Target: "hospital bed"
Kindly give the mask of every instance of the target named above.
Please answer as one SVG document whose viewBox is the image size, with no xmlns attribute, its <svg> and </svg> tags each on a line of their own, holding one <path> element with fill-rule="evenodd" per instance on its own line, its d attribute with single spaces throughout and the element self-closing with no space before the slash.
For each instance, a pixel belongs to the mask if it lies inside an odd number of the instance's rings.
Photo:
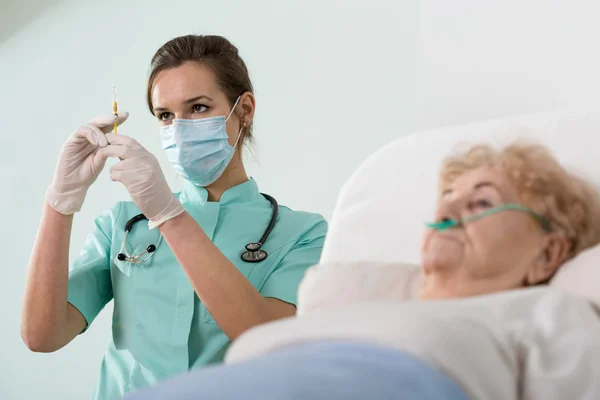
<svg viewBox="0 0 600 400">
<path fill-rule="evenodd" d="M 379 150 L 363 163 L 342 188 L 330 225 L 330 229 L 320 263 L 308 271 L 299 291 L 298 317 L 254 328 L 234 342 L 226 357 L 226 364 L 235 365 L 284 347 L 290 343 L 339 338 L 372 341 L 393 347 L 394 335 L 371 337 L 368 328 L 393 319 L 394 309 L 390 304 L 412 298 L 418 286 L 420 272 L 418 268 L 420 241 L 425 221 L 430 220 L 435 208 L 438 172 L 442 159 L 455 147 L 483 142 L 501 145 L 523 138 L 539 142 L 549 147 L 564 166 L 600 187 L 600 114 L 579 111 L 528 115 L 422 132 L 400 138 Z M 561 268 L 548 288 L 576 298 L 600 310 L 600 245 L 587 250 Z M 537 399 L 561 385 L 574 396 L 568 399 L 600 399 L 600 393 L 594 379 L 600 380 L 600 369 L 589 369 L 583 362 L 580 372 L 576 363 L 571 371 L 572 377 L 560 376 L 564 382 L 543 381 L 529 385 L 528 394 L 513 398 Z M 539 309 L 540 316 L 559 344 L 567 330 L 579 329 L 587 341 L 573 348 L 584 355 L 600 349 L 600 337 L 589 339 L 589 333 L 599 330 L 600 315 L 583 326 L 571 327 L 560 325 L 565 313 L 560 296 L 555 296 L 549 306 Z M 481 399 L 503 398 L 502 377 L 490 377 L 490 382 L 475 382 L 468 391 L 469 397 Z M 511 313 L 530 300 L 499 295 L 490 300 L 490 307 Z M 357 303 L 370 304 L 362 314 L 344 312 Z M 462 345 L 467 355 L 473 343 L 467 332 Z"/>
</svg>

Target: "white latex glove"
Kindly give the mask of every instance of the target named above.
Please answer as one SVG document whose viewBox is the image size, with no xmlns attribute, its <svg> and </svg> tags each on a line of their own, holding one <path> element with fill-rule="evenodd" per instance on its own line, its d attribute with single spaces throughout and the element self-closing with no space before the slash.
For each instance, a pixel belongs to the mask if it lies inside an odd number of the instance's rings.
<svg viewBox="0 0 600 400">
<path fill-rule="evenodd" d="M 105 164 L 107 158 L 97 151 L 108 144 L 105 133 L 113 129 L 115 121 L 120 125 L 128 118 L 129 114 L 123 111 L 119 116 L 109 115 L 98 116 L 87 124 L 78 127 L 75 131 L 63 145 L 58 160 L 53 181 L 46 193 L 46 200 L 50 206 L 62 214 L 71 215 L 81 210 L 88 189 L 97 178 Z"/>
<path fill-rule="evenodd" d="M 117 157 L 122 160 L 111 168 L 110 176 L 113 181 L 118 181 L 125 185 L 134 202 L 148 219 L 150 229 L 157 227 L 166 221 L 179 215 L 185 211 L 183 207 L 173 194 L 166 180 L 156 157 L 132 138 L 118 134 L 107 134 L 108 146 L 101 149 L 100 153 L 105 157 Z"/>
</svg>

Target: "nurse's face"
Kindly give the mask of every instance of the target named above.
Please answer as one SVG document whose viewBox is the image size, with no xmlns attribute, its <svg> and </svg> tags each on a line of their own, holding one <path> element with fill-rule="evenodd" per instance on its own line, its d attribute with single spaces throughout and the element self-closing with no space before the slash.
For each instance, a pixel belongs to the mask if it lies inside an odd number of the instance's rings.
<svg viewBox="0 0 600 400">
<path fill-rule="evenodd" d="M 422 250 L 422 265 L 424 272 L 422 298 L 447 298 L 467 296 L 511 289 L 539 283 L 549 279 L 566 257 L 566 242 L 562 236 L 545 232 L 537 220 L 528 213 L 506 210 L 443 231 L 429 230 L 425 233 Z M 457 178 L 442 194 L 436 215 L 436 222 L 448 219 L 462 219 L 507 203 L 521 203 L 520 194 L 506 173 L 499 169 L 484 167 L 467 172 Z"/>
<path fill-rule="evenodd" d="M 211 69 L 195 62 L 187 62 L 179 67 L 165 70 L 159 73 L 155 78 L 152 93 L 152 102 L 154 113 L 161 126 L 172 124 L 173 119 L 200 119 L 218 116 L 229 116 L 233 105 L 229 102 L 225 93 L 219 86 L 215 75 Z M 244 123 L 248 126 L 252 121 L 254 110 L 254 96 L 250 93 L 245 93 L 241 97 L 235 110 L 227 122 L 227 128 L 230 144 L 233 145 L 237 139 L 239 131 Z"/>
</svg>

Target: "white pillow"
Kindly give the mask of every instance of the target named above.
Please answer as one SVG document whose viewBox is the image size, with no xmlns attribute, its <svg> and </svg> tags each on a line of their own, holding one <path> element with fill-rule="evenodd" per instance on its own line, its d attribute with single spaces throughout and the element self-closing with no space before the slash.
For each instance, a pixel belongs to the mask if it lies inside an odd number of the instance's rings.
<svg viewBox="0 0 600 400">
<path fill-rule="evenodd" d="M 600 309 L 600 245 L 597 245 L 582 252 L 576 257 L 563 265 L 551 281 L 550 285 L 572 294 L 581 296 L 586 298 L 594 304 Z"/>
<path fill-rule="evenodd" d="M 299 287 L 297 315 L 301 316 L 322 310 L 366 302 L 395 300 L 402 301 L 414 299 L 418 293 L 422 276 L 419 264 L 401 263 L 355 262 L 353 263 L 335 263 L 318 265 L 308 269 Z M 581 253 L 561 267 L 555 276 L 549 284 L 575 296 L 585 297 L 600 310 L 600 244 Z"/>
<path fill-rule="evenodd" d="M 300 285 L 298 292 L 297 315 L 304 315 L 320 310 L 334 308 L 347 305 L 382 300 L 408 300 L 415 297 L 418 292 L 421 274 L 420 266 L 413 264 L 364 262 L 357 262 L 353 263 L 338 263 L 315 266 L 307 270 L 305 276 Z"/>
</svg>

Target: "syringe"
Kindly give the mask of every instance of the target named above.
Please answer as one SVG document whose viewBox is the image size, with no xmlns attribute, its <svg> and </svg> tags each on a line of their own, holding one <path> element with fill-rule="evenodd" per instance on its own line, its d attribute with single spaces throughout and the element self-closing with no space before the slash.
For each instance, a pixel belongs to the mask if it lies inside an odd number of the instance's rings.
<svg viewBox="0 0 600 400">
<path fill-rule="evenodd" d="M 115 86 L 113 86 L 113 98 L 112 102 L 113 102 L 112 106 L 113 110 L 113 114 L 116 116 L 118 116 L 117 98 L 117 94 Z M 118 127 L 117 121 L 115 121 L 113 129 L 113 133 L 116 134 L 117 134 L 117 125 Z"/>
</svg>

